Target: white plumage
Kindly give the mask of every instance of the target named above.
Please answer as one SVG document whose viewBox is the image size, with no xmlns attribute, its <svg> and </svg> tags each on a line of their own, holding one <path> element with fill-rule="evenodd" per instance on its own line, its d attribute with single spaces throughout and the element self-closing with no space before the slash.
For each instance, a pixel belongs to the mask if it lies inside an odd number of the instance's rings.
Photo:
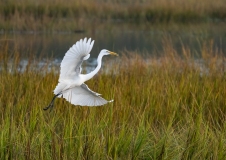
<svg viewBox="0 0 226 160">
<path fill-rule="evenodd" d="M 93 46 L 94 42 L 93 40 L 92 42 L 90 37 L 88 40 L 85 38 L 83 41 L 82 39 L 72 46 L 66 53 L 61 63 L 61 68 L 60 73 L 59 82 L 54 91 L 55 96 L 54 97 L 52 101 L 48 107 L 44 108 L 46 110 L 51 107 L 53 107 L 53 103 L 56 97 L 63 97 L 64 98 L 71 103 L 75 105 L 86 106 L 99 106 L 113 101 L 108 101 L 103 98 L 97 93 L 89 89 L 87 85 L 84 82 L 90 79 L 98 72 L 101 67 L 101 61 L 103 56 L 106 55 L 114 55 L 119 56 L 115 53 L 109 51 L 105 49 L 101 50 L 101 51 L 98 57 L 97 62 L 98 64 L 95 70 L 88 74 L 81 74 L 81 70 L 82 70 L 81 66 L 83 61 L 88 59 L 90 56 L 90 52 Z"/>
<path fill-rule="evenodd" d="M 69 101 L 71 103 L 75 105 L 86 106 L 98 106 L 103 105 L 109 102 L 98 95 L 101 95 L 99 94 L 94 92 L 89 89 L 87 85 L 83 83 L 81 86 L 77 86 L 71 89 L 65 93 L 64 92 L 63 97 Z"/>
<path fill-rule="evenodd" d="M 73 75 L 71 74 L 75 72 L 79 74 L 80 72 L 80 68 L 83 61 L 83 60 L 87 60 L 89 58 L 90 54 L 89 54 L 93 46 L 94 42 L 93 40 L 91 43 L 91 39 L 90 37 L 88 41 L 86 41 L 87 39 L 85 38 L 82 42 L 82 39 L 72 46 L 66 53 L 61 63 L 60 79 L 64 79 L 69 76 L 69 77 Z"/>
</svg>

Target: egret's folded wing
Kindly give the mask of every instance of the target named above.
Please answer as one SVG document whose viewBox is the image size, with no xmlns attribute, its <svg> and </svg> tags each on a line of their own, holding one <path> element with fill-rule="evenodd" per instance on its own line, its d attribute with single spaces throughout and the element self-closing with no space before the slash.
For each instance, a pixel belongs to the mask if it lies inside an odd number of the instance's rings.
<svg viewBox="0 0 226 160">
<path fill-rule="evenodd" d="M 94 42 L 93 40 L 92 42 L 90 37 L 88 40 L 88 42 L 86 38 L 83 41 L 82 39 L 72 46 L 66 53 L 61 63 L 61 64 L 60 78 L 70 77 L 72 75 L 80 73 L 81 69 L 80 68 L 83 61 L 83 60 L 87 60 L 89 58 L 89 54 L 93 46 Z"/>
<path fill-rule="evenodd" d="M 97 93 L 90 90 L 87 85 L 83 84 L 80 86 L 78 86 L 71 89 L 63 93 L 63 98 L 64 98 L 71 103 L 75 105 L 86 106 L 100 106 L 113 101 L 108 101 L 98 95 L 101 95 Z"/>
</svg>

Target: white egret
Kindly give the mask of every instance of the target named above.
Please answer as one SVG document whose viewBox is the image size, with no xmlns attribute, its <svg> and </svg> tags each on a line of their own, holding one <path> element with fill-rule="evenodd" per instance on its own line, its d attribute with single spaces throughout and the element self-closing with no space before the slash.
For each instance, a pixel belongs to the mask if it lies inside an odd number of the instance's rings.
<svg viewBox="0 0 226 160">
<path fill-rule="evenodd" d="M 61 63 L 61 68 L 60 73 L 59 82 L 54 91 L 55 96 L 53 98 L 51 102 L 44 110 L 46 110 L 53 107 L 54 101 L 56 97 L 62 97 L 64 98 L 71 103 L 75 105 L 86 106 L 100 106 L 112 101 L 108 101 L 103 98 L 97 93 L 89 89 L 87 85 L 83 82 L 85 82 L 89 80 L 100 70 L 102 57 L 105 55 L 113 55 L 118 56 L 118 54 L 104 49 L 99 53 L 97 60 L 97 67 L 91 72 L 87 74 L 83 74 L 81 73 L 82 69 L 81 66 L 83 61 L 88 59 L 90 56 L 90 52 L 93 46 L 94 42 L 94 39 L 92 42 L 90 37 L 87 41 L 86 37 L 84 40 L 77 41 L 66 53 Z"/>
</svg>

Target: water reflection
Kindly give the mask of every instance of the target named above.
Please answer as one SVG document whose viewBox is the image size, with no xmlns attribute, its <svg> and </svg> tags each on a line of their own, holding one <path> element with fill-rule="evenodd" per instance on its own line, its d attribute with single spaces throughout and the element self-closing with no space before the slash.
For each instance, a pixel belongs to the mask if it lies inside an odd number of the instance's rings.
<svg viewBox="0 0 226 160">
<path fill-rule="evenodd" d="M 43 58 L 50 57 L 61 59 L 69 48 L 78 40 L 85 37 L 90 37 L 95 40 L 95 43 L 92 51 L 91 52 L 91 58 L 96 57 L 99 53 L 101 49 L 107 49 L 119 53 L 124 50 L 133 51 L 137 51 L 138 53 L 157 54 L 163 50 L 162 43 L 171 43 L 180 54 L 182 44 L 190 48 L 191 51 L 200 52 L 200 46 L 204 40 L 205 41 L 213 40 L 214 44 L 214 47 L 219 48 L 225 53 L 226 49 L 226 35 L 225 24 L 221 24 L 221 26 L 217 25 L 201 27 L 186 27 L 180 27 L 172 29 L 170 27 L 160 28 L 156 27 L 141 29 L 138 28 L 134 29 L 102 30 L 95 30 L 95 32 L 73 33 L 64 32 L 47 34 L 41 33 L 35 33 L 31 32 L 23 33 L 17 33 L 17 32 L 5 34 L 0 35 L 1 44 L 4 40 L 8 40 L 10 46 L 13 48 L 16 46 L 17 50 L 24 55 L 31 54 L 39 56 L 41 55 Z"/>
</svg>

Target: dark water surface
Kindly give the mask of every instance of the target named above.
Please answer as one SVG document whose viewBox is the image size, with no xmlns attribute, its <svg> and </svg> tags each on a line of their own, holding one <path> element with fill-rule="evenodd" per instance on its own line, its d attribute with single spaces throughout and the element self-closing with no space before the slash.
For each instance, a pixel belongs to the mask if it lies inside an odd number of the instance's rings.
<svg viewBox="0 0 226 160">
<path fill-rule="evenodd" d="M 91 52 L 91 58 L 97 57 L 101 49 L 107 49 L 119 53 L 126 50 L 131 51 L 135 51 L 139 53 L 153 54 L 157 54 L 163 51 L 163 46 L 167 43 L 172 44 L 176 50 L 180 53 L 182 44 L 187 47 L 189 47 L 192 52 L 200 52 L 202 44 L 205 42 L 213 41 L 213 47 L 217 49 L 221 49 L 225 55 L 226 53 L 226 26 L 225 22 L 220 24 L 207 24 L 200 25 L 166 26 L 152 26 L 139 28 L 134 27 L 131 29 L 128 27 L 120 28 L 120 26 L 115 29 L 111 29 L 107 28 L 97 29 L 90 31 L 85 31 L 80 33 L 70 32 L 55 32 L 51 33 L 35 32 L 18 32 L 4 33 L 0 34 L 0 40 L 1 46 L 4 41 L 8 41 L 10 48 L 15 48 L 16 47 L 19 52 L 25 55 L 31 54 L 40 55 L 44 58 L 51 57 L 58 59 L 62 59 L 67 50 L 78 40 L 85 37 L 89 38 L 90 37 L 95 40 L 94 46 Z"/>
</svg>

